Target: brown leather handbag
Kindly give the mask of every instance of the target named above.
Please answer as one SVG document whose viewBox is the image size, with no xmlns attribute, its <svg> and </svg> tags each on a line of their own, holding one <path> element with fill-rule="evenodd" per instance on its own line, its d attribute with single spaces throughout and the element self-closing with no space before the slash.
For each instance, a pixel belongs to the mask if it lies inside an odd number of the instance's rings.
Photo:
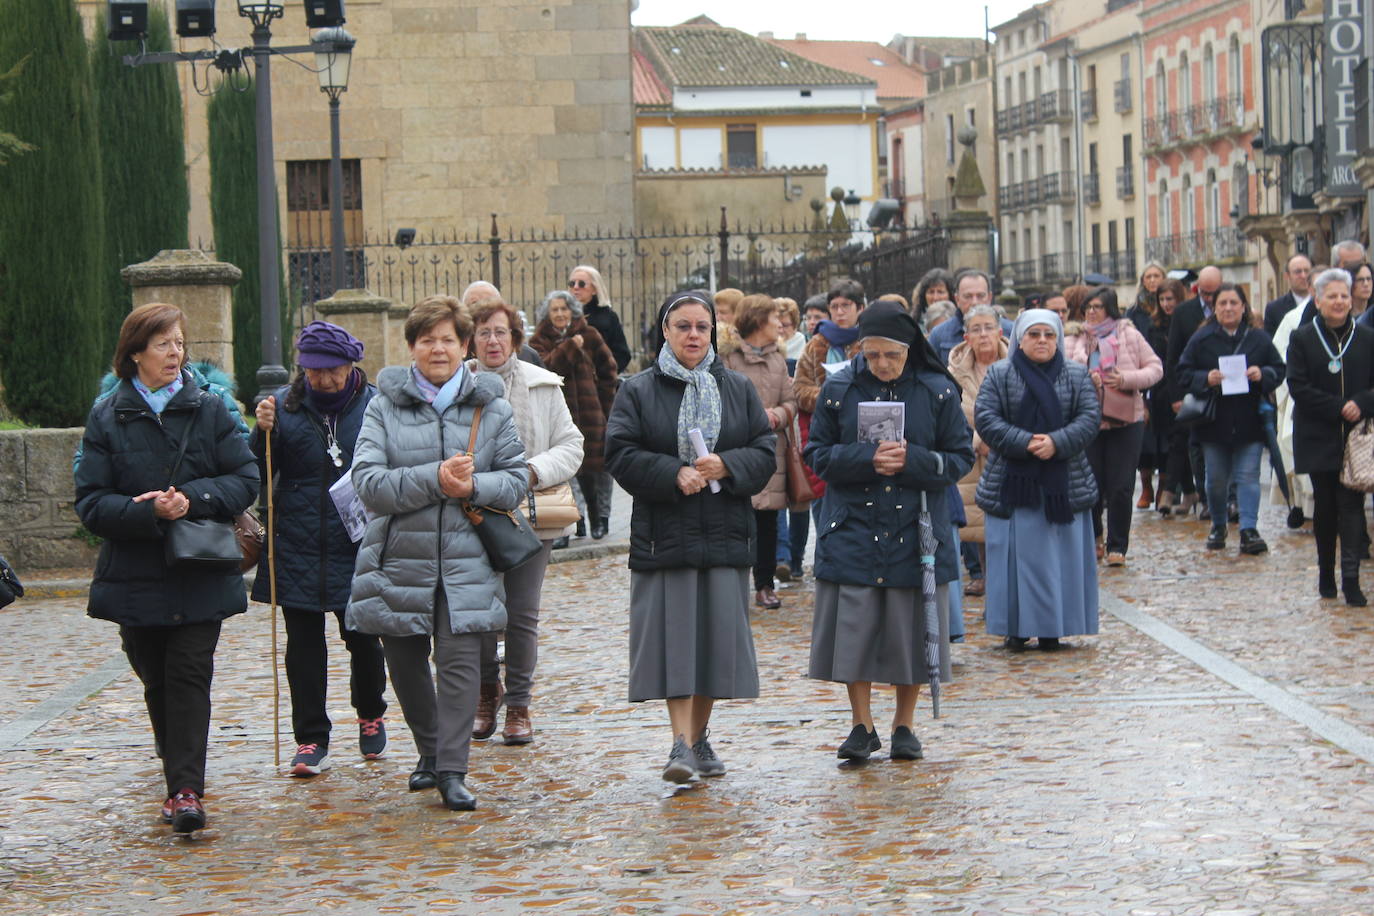
<svg viewBox="0 0 1374 916">
<path fill-rule="evenodd" d="M 787 432 L 787 443 L 784 450 L 785 473 L 788 504 L 794 506 L 812 501 L 816 496 L 811 486 L 798 445 L 800 438 L 797 422 L 795 418 Z"/>
</svg>

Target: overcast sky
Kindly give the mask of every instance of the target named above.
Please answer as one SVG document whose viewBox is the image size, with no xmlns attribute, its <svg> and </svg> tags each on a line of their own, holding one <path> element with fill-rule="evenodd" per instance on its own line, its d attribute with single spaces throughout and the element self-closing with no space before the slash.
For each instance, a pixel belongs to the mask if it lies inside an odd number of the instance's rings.
<svg viewBox="0 0 1374 916">
<path fill-rule="evenodd" d="M 753 34 L 771 30 L 778 38 L 791 37 L 800 31 L 815 39 L 870 40 L 885 44 L 896 33 L 920 36 L 957 36 L 982 37 L 984 29 L 984 3 L 964 0 L 849 0 L 842 2 L 805 3 L 794 0 L 640 0 L 631 21 L 636 25 L 674 25 L 702 13 L 721 24 Z M 997 26 L 1033 4 L 1032 0 L 987 0 L 989 24 Z"/>
</svg>

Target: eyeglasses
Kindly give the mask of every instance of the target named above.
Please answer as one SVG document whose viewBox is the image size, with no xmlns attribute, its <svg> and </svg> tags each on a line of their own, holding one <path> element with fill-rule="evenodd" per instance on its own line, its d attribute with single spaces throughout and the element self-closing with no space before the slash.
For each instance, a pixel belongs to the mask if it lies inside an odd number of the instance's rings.
<svg viewBox="0 0 1374 916">
<path fill-rule="evenodd" d="M 967 327 L 965 332 L 966 336 L 982 336 L 995 334 L 1000 329 L 994 325 L 987 326 Z"/>
<path fill-rule="evenodd" d="M 1057 334 L 1052 330 L 1030 329 L 1022 336 L 1035 340 L 1046 340 L 1053 341 L 1057 339 Z"/>
<path fill-rule="evenodd" d="M 704 336 L 711 334 L 712 326 L 708 323 L 691 323 L 685 322 L 672 322 L 669 326 L 676 334 L 685 335 L 695 332 Z"/>
<path fill-rule="evenodd" d="M 1085 313 L 1097 311 L 1106 312 L 1105 306 L 1101 303 L 1097 302 L 1093 302 L 1086 305 L 1084 308 Z"/>
<path fill-rule="evenodd" d="M 569 288 L 587 288 L 591 286 L 589 281 L 581 279 L 569 280 Z"/>
<path fill-rule="evenodd" d="M 507 328 L 485 328 L 476 333 L 477 339 L 484 341 L 494 339 L 507 339 L 511 337 L 511 330 Z"/>
</svg>

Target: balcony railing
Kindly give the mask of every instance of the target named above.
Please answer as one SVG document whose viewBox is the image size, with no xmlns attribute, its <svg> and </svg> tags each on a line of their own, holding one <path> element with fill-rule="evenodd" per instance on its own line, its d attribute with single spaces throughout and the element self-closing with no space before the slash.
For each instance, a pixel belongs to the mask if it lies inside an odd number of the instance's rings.
<svg viewBox="0 0 1374 916">
<path fill-rule="evenodd" d="M 1078 268 L 1076 254 L 1070 251 L 1060 253 L 1043 255 L 1040 260 L 1040 280 L 1047 283 L 1068 283 L 1078 277 Z"/>
<path fill-rule="evenodd" d="M 1001 272 L 1004 276 L 1009 275 L 1013 284 L 1030 284 L 1038 282 L 1039 278 L 1038 270 L 1039 262 L 1036 258 L 1022 261 L 1003 262 Z"/>
<path fill-rule="evenodd" d="M 1208 135 L 1235 131 L 1244 128 L 1243 98 L 1237 94 L 1209 100 L 1201 104 L 1144 120 L 1144 140 L 1146 148 L 1155 148 L 1189 142 Z"/>
<path fill-rule="evenodd" d="M 1090 273 L 1098 273 L 1111 277 L 1114 283 L 1122 284 L 1134 281 L 1136 268 L 1136 256 L 1134 251 L 1116 251 L 1118 252 L 1096 253 L 1088 256 L 1085 269 Z"/>
<path fill-rule="evenodd" d="M 1115 112 L 1120 113 L 1130 112 L 1133 108 L 1133 100 L 1132 83 L 1128 77 L 1115 82 L 1113 88 Z"/>
<path fill-rule="evenodd" d="M 1100 203 L 1099 173 L 1095 172 L 1091 172 L 1084 175 L 1083 180 L 1083 191 L 1085 203 L 1092 205 Z"/>
<path fill-rule="evenodd" d="M 1223 260 L 1241 259 L 1247 255 L 1245 234 L 1236 227 L 1221 227 L 1209 230 L 1201 230 L 1174 235 L 1146 239 L 1146 260 L 1157 261 L 1167 267 Z"/>
<path fill-rule="evenodd" d="M 1038 100 L 1038 121 L 1043 122 L 1072 119 L 1073 115 L 1072 100 L 1072 93 L 1067 89 L 1059 89 L 1043 93 Z"/>
<path fill-rule="evenodd" d="M 1040 186 L 1040 201 L 1047 203 L 1073 200 L 1075 196 L 1074 179 L 1074 172 L 1070 171 L 1046 174 L 1039 180 Z"/>
<path fill-rule="evenodd" d="M 1133 172 L 1133 167 L 1127 164 L 1126 166 L 1118 167 L 1116 171 L 1116 183 L 1117 195 L 1119 199 L 1128 199 L 1133 198 L 1135 194 Z"/>
<path fill-rule="evenodd" d="M 905 197 L 905 180 L 902 178 L 889 178 L 884 181 L 884 196 L 890 198 L 900 200 Z"/>
<path fill-rule="evenodd" d="M 1081 91 L 1080 100 L 1081 115 L 1084 120 L 1094 120 L 1098 117 L 1097 108 L 1097 94 L 1095 89 Z"/>
</svg>

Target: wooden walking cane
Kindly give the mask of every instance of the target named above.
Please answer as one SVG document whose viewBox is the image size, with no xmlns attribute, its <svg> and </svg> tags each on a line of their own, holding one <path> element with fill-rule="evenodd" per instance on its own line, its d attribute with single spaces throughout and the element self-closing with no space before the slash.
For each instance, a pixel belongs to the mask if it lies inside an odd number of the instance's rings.
<svg viewBox="0 0 1374 916">
<path fill-rule="evenodd" d="M 279 666 L 277 638 L 277 605 L 275 559 L 275 533 L 273 477 L 272 436 L 270 430 L 265 437 L 267 516 L 267 557 L 269 580 L 269 595 L 271 610 L 271 642 L 273 694 L 274 761 L 276 768 L 280 768 L 281 763 L 280 746 L 280 699 Z"/>
</svg>

